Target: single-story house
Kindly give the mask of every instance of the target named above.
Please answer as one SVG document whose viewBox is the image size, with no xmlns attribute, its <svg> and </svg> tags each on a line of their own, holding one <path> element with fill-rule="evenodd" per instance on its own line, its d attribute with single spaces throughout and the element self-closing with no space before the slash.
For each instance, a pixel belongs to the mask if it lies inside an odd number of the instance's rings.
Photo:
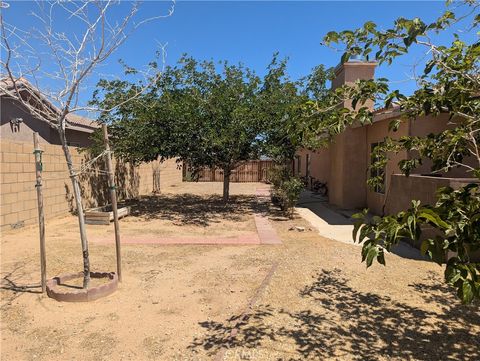
<svg viewBox="0 0 480 361">
<path fill-rule="evenodd" d="M 59 110 L 44 98 L 39 91 L 23 78 L 17 85 L 22 90 L 32 107 L 31 111 L 20 101 L 11 96 L 12 84 L 4 80 L 0 80 L 1 120 L 0 133 L 0 230 L 21 227 L 26 224 L 32 224 L 38 221 L 37 198 L 35 187 L 35 167 L 33 151 L 33 133 L 38 131 L 42 152 L 42 171 L 44 207 L 46 219 L 66 214 L 74 209 L 70 178 L 58 133 L 53 124 L 43 120 L 38 113 L 47 114 L 49 119 L 54 119 Z M 182 182 L 182 170 L 174 159 L 169 159 L 162 162 L 158 160 L 137 165 L 114 159 L 115 178 L 119 199 L 126 199 L 151 194 Z M 100 126 L 94 121 L 77 115 L 69 114 L 66 120 L 66 135 L 74 165 L 77 169 L 91 159 L 89 152 L 82 152 L 80 148 L 87 148 L 91 143 L 90 135 Z M 106 205 L 110 201 L 106 177 L 95 171 L 106 168 L 102 161 L 98 161 L 79 176 L 85 208 Z"/>
<path fill-rule="evenodd" d="M 398 166 L 399 160 L 413 158 L 413 153 L 404 151 L 393 156 L 389 161 L 384 171 L 384 186 L 373 189 L 367 186 L 369 164 L 373 163 L 372 152 L 376 145 L 384 141 L 387 136 L 397 139 L 404 135 L 421 136 L 438 133 L 450 127 L 448 114 L 435 117 L 426 116 L 404 121 L 396 132 L 389 130 L 389 124 L 392 120 L 401 116 L 400 108 L 394 106 L 389 109 L 381 109 L 374 111 L 373 124 L 352 126 L 336 137 L 328 148 L 315 150 L 300 150 L 296 155 L 294 163 L 294 171 L 298 176 L 310 177 L 328 184 L 329 203 L 344 209 L 356 209 L 369 208 L 373 214 L 390 214 L 408 208 L 413 198 L 429 204 L 435 203 L 435 193 L 438 188 L 444 186 L 458 187 L 472 180 L 463 168 L 457 168 L 445 173 L 431 174 L 430 164 L 426 161 L 408 177 L 403 176 Z M 346 84 L 350 84 L 359 79 L 370 79 L 374 77 L 376 62 L 350 61 L 337 66 L 332 84 L 333 89 Z M 344 107 L 350 107 L 349 102 L 345 102 Z M 372 111 L 374 104 L 370 104 Z"/>
<path fill-rule="evenodd" d="M 13 86 L 12 82 L 3 78 L 0 82 L 0 95 L 1 103 L 0 108 L 1 114 L 0 135 L 0 139 L 6 139 L 14 141 L 27 142 L 33 142 L 33 132 L 39 132 L 40 142 L 59 145 L 61 144 L 59 136 L 57 131 L 51 123 L 42 120 L 32 114 L 21 101 L 10 96 Z M 72 113 L 67 116 L 66 127 L 66 135 L 69 145 L 77 147 L 87 147 L 91 144 L 90 135 L 99 127 L 98 123 L 90 119 Z M 27 80 L 22 79 L 17 82 L 17 87 L 21 86 L 22 92 L 25 96 L 25 101 L 33 102 L 28 96 L 28 94 L 36 94 L 39 99 L 42 94 Z M 53 113 L 60 111 L 46 99 L 42 99 L 42 104 L 40 108 L 47 109 Z"/>
</svg>

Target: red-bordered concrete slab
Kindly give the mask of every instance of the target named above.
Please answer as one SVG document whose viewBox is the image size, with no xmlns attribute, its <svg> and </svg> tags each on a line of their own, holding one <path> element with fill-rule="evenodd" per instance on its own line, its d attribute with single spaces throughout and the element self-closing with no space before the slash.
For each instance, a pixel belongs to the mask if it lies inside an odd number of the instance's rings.
<svg viewBox="0 0 480 361">
<path fill-rule="evenodd" d="M 154 235 L 128 236 L 121 236 L 121 244 L 142 244 L 147 245 L 151 244 L 174 245 L 231 245 L 257 245 L 262 243 L 257 233 L 251 233 L 235 237 L 200 236 L 194 237 L 184 237 L 180 236 L 176 237 L 165 237 Z M 96 239 L 94 238 L 90 240 L 95 243 L 114 244 L 114 238 L 108 238 Z"/>
<path fill-rule="evenodd" d="M 259 214 L 255 214 L 254 217 L 258 236 L 260 240 L 261 244 L 280 244 L 282 243 L 277 233 L 266 216 Z"/>
<path fill-rule="evenodd" d="M 277 233 L 271 224 L 266 215 L 259 213 L 257 213 L 254 215 L 257 232 L 262 244 L 280 244 L 282 243 Z M 264 188 L 257 188 L 256 191 L 257 200 L 265 202 L 270 196 L 270 190 L 269 186 Z"/>
</svg>

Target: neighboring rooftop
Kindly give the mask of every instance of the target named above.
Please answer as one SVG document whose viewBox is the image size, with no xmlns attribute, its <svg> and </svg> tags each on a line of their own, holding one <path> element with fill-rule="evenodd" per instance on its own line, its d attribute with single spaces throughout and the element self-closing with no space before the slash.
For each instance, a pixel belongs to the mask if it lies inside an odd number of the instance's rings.
<svg viewBox="0 0 480 361">
<path fill-rule="evenodd" d="M 15 83 L 9 78 L 4 78 L 0 79 L 0 96 L 12 96 L 12 91 L 14 91 L 16 86 L 21 91 L 27 91 L 36 98 L 35 100 L 41 101 L 49 112 L 56 114 L 60 113 L 59 109 L 43 95 L 39 89 L 33 85 L 26 79 L 22 77 L 16 80 Z M 69 113 L 66 118 L 67 122 L 67 128 L 90 133 L 101 126 L 97 122 L 91 119 L 74 113 Z M 42 121 L 46 121 L 52 125 L 52 121 L 40 119 Z"/>
<path fill-rule="evenodd" d="M 74 128 L 77 130 L 82 130 L 78 128 L 85 128 L 91 129 L 91 133 L 92 132 L 100 127 L 99 123 L 89 118 L 85 117 L 72 113 L 67 115 L 67 123 L 69 127 L 70 128 Z M 84 130 L 88 132 L 88 130 L 86 129 Z"/>
</svg>

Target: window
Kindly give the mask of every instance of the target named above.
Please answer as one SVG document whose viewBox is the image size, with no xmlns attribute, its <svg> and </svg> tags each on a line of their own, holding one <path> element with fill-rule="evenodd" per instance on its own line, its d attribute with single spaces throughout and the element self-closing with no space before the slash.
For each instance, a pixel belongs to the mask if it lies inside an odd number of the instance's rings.
<svg viewBox="0 0 480 361">
<path fill-rule="evenodd" d="M 309 177 L 310 175 L 311 159 L 310 154 L 306 154 L 306 177 Z"/>
<path fill-rule="evenodd" d="M 375 185 L 372 189 L 377 193 L 384 194 L 385 192 L 385 168 L 381 169 L 375 168 L 371 168 L 370 172 L 370 176 L 371 178 L 375 178 L 379 177 L 381 179 L 380 183 Z M 383 144 L 383 142 L 379 142 L 377 143 L 372 143 L 371 146 L 371 165 L 380 160 L 380 157 L 374 153 L 376 147 L 377 147 Z"/>
<path fill-rule="evenodd" d="M 299 176 L 301 175 L 301 156 L 297 155 L 296 157 L 295 155 L 296 163 L 296 175 Z"/>
</svg>

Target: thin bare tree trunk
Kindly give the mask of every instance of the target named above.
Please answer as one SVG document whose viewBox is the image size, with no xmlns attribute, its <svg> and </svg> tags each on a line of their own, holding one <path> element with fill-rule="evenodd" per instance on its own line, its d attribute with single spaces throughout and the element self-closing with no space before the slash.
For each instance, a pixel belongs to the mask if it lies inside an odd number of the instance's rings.
<svg viewBox="0 0 480 361">
<path fill-rule="evenodd" d="M 114 219 L 115 238 L 116 250 L 117 274 L 119 282 L 123 281 L 122 280 L 121 263 L 121 253 L 120 232 L 118 216 L 116 191 L 114 177 L 112 162 L 108 137 L 107 125 L 103 123 L 102 128 L 103 133 L 105 150 L 107 151 L 106 158 L 107 164 L 109 188 L 110 188 L 111 202 Z"/>
<path fill-rule="evenodd" d="M 83 287 L 88 288 L 90 279 L 90 270 L 87 238 L 80 186 L 66 139 L 65 122 L 67 114 L 82 111 L 89 111 L 106 113 L 138 97 L 148 89 L 149 85 L 156 82 L 162 72 L 159 67 L 155 74 L 146 74 L 146 84 L 122 101 L 107 109 L 79 105 L 79 93 L 85 80 L 93 74 L 98 66 L 103 63 L 140 27 L 155 20 L 173 15 L 175 0 L 169 9 L 168 14 L 150 13 L 145 17 L 137 17 L 139 6 L 135 1 L 125 8 L 122 3 L 113 1 L 51 1 L 46 10 L 42 1 L 38 1 L 38 10 L 30 13 L 40 21 L 40 28 L 20 29 L 23 17 L 17 17 L 16 24 L 10 24 L 4 21 L 4 16 L 0 16 L 0 38 L 2 57 L 0 64 L 3 76 L 7 75 L 9 80 L 1 83 L 1 92 L 21 103 L 32 116 L 57 128 L 61 142 L 73 188 L 78 218 L 83 256 L 84 274 Z M 44 92 L 38 86 L 37 79 L 53 77 L 59 80 L 58 87 L 53 87 L 52 91 Z M 68 18 L 72 25 L 69 29 L 58 25 L 60 17 Z M 44 57 L 48 57 L 48 67 L 43 69 Z M 123 9 L 114 10 L 113 5 L 119 5 Z M 165 49 L 162 45 L 162 56 L 165 57 Z M 32 44 L 39 44 L 38 48 Z M 33 80 L 36 84 L 29 84 Z"/>
<path fill-rule="evenodd" d="M 90 280 L 90 268 L 88 246 L 85 223 L 84 212 L 79 181 L 74 169 L 71 155 L 64 132 L 60 126 L 59 128 L 59 134 L 67 165 L 73 188 L 73 191 L 75 199 L 80 233 L 83 261 L 84 275 L 83 284 L 83 288 L 88 288 Z"/>
<path fill-rule="evenodd" d="M 225 203 L 228 202 L 229 198 L 229 189 L 230 181 L 231 169 L 229 168 L 224 168 L 224 172 L 223 191 L 223 200 Z"/>
</svg>

